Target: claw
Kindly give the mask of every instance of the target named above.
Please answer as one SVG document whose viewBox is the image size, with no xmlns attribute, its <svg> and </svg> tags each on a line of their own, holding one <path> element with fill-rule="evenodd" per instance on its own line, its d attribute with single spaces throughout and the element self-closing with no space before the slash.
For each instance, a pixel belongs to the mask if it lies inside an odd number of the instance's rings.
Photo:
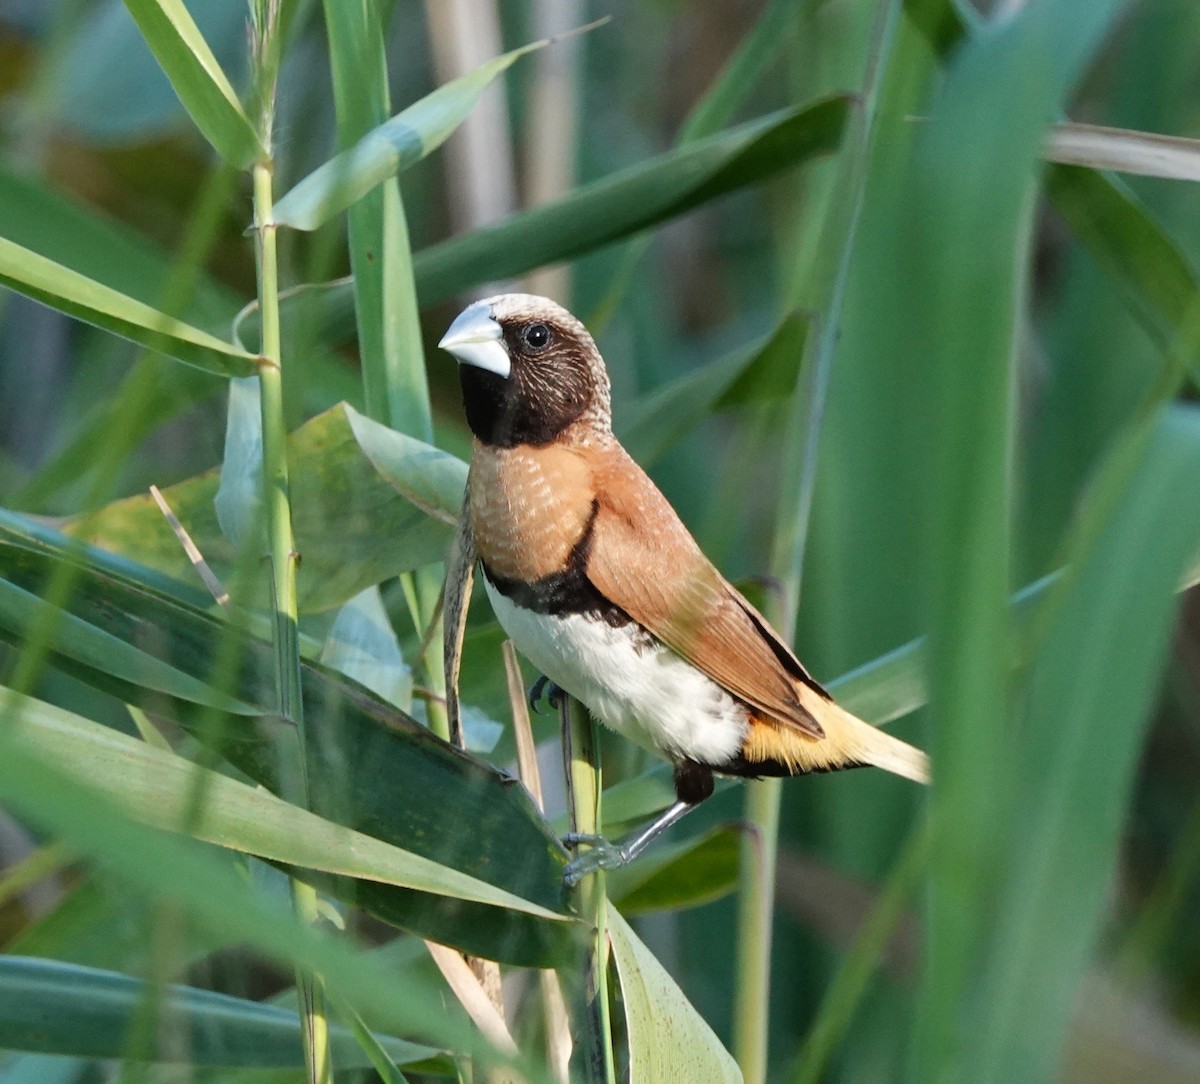
<svg viewBox="0 0 1200 1084">
<path fill-rule="evenodd" d="M 623 866 L 635 859 L 664 831 L 680 820 L 695 804 L 680 800 L 675 803 L 648 826 L 628 837 L 618 844 L 614 844 L 597 835 L 582 833 L 570 833 L 563 837 L 563 845 L 569 849 L 585 844 L 592 848 L 575 857 L 565 868 L 564 881 L 568 888 L 575 886 L 587 875 L 601 869 L 611 869 Z"/>
<path fill-rule="evenodd" d="M 554 683 L 545 675 L 541 675 L 530 688 L 528 695 L 528 703 L 535 714 L 540 714 L 539 705 L 545 694 L 552 709 L 557 710 L 562 706 L 564 692 L 558 685 Z"/>
<path fill-rule="evenodd" d="M 569 887 L 576 887 L 584 877 L 601 869 L 608 870 L 624 866 L 634 857 L 624 846 L 611 843 L 599 837 L 583 836 L 579 842 L 596 840 L 591 850 L 579 855 L 566 866 L 564 873 L 564 883 Z"/>
</svg>

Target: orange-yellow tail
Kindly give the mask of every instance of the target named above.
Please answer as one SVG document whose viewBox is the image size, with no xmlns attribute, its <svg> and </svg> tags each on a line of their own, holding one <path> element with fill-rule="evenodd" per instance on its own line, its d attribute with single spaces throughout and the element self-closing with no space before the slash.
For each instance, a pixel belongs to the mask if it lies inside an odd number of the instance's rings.
<svg viewBox="0 0 1200 1084">
<path fill-rule="evenodd" d="M 800 686 L 798 691 L 802 704 L 824 729 L 824 738 L 815 739 L 794 727 L 768 720 L 755 720 L 743 747 L 743 757 L 751 768 L 757 763 L 773 762 L 793 774 L 828 771 L 864 765 L 872 765 L 920 783 L 930 783 L 931 773 L 927 754 L 858 718 L 807 686 Z"/>
</svg>

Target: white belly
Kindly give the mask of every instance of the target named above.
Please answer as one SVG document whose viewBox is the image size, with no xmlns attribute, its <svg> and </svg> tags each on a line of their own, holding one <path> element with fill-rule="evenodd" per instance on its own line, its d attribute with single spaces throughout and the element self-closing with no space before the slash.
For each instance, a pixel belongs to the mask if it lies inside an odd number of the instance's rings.
<svg viewBox="0 0 1200 1084">
<path fill-rule="evenodd" d="M 748 728 L 745 709 L 711 679 L 633 625 L 614 628 L 600 620 L 579 615 L 549 616 L 520 608 L 493 588 L 484 576 L 488 598 L 504 631 L 528 660 L 557 685 L 588 706 L 595 718 L 642 746 L 674 760 L 687 758 L 715 766 L 739 753 Z"/>
</svg>

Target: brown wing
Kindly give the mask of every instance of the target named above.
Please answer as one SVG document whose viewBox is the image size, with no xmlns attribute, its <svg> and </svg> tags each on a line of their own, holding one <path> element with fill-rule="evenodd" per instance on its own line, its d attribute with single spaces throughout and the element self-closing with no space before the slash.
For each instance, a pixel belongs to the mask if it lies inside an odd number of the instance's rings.
<svg viewBox="0 0 1200 1084">
<path fill-rule="evenodd" d="M 619 446 L 613 446 L 593 458 L 598 505 L 587 555 L 586 571 L 595 588 L 675 651 L 738 698 L 776 720 L 793 724 L 817 739 L 825 735 L 819 723 L 800 702 L 795 684 L 802 681 L 827 698 L 789 649 L 756 610 L 734 590 L 705 556 L 658 488 Z"/>
</svg>

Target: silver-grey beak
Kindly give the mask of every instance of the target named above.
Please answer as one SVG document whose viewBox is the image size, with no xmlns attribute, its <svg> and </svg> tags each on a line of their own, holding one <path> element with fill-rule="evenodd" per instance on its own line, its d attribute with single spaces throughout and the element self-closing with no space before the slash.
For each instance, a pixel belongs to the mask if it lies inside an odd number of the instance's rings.
<svg viewBox="0 0 1200 1084">
<path fill-rule="evenodd" d="M 456 317 L 437 346 L 455 355 L 459 362 L 473 365 L 506 378 L 511 374 L 511 359 L 504 341 L 501 327 L 492 315 L 491 306 L 484 302 L 476 302 L 465 309 Z"/>
</svg>

